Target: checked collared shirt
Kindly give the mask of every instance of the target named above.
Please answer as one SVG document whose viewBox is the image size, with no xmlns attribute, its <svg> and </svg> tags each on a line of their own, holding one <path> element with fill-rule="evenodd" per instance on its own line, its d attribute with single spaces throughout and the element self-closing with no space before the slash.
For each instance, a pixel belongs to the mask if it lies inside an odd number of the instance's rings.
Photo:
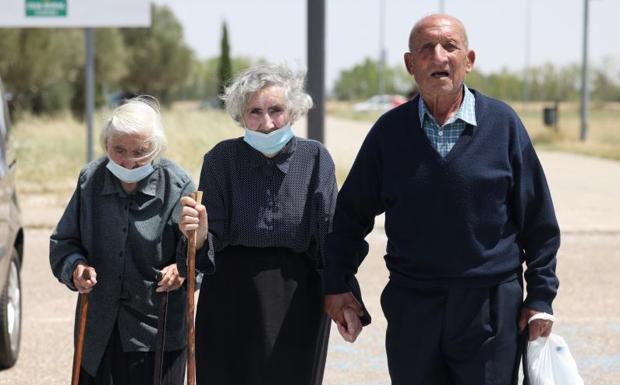
<svg viewBox="0 0 620 385">
<path fill-rule="evenodd" d="M 427 108 L 420 96 L 419 101 L 419 113 L 420 123 L 433 147 L 443 158 L 447 155 L 456 143 L 467 125 L 477 126 L 475 114 L 475 97 L 464 84 L 464 97 L 460 107 L 456 113 L 442 126 L 440 126 Z"/>
</svg>

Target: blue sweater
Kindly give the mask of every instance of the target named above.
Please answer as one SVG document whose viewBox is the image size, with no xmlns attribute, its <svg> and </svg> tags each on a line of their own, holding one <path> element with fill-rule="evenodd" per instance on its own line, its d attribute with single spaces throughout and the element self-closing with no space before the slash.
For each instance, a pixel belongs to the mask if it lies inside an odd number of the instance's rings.
<svg viewBox="0 0 620 385">
<path fill-rule="evenodd" d="M 410 287 L 445 287 L 492 286 L 522 274 L 522 263 L 526 263 L 527 296 L 525 306 L 552 314 L 551 306 L 559 284 L 555 273 L 556 255 L 560 242 L 560 234 L 551 198 L 542 168 L 524 126 L 514 111 L 504 103 L 472 90 L 476 100 L 477 127 L 468 125 L 452 150 L 443 159 L 432 147 L 419 122 L 417 98 L 384 114 L 371 129 L 362 146 L 338 197 L 332 232 L 326 242 L 326 262 L 325 277 L 326 293 L 331 294 L 358 290 L 354 275 L 368 252 L 368 245 L 363 239 L 373 228 L 375 216 L 385 212 L 385 231 L 388 238 L 385 260 L 393 283 Z"/>
</svg>

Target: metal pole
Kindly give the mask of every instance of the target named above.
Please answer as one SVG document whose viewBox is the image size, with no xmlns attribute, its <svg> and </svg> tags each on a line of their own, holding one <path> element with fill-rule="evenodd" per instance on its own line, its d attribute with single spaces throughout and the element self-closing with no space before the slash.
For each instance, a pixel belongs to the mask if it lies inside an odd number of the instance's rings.
<svg viewBox="0 0 620 385">
<path fill-rule="evenodd" d="M 588 64 L 588 44 L 589 4 L 589 0 L 584 0 L 583 46 L 582 70 L 581 77 L 581 81 L 582 85 L 581 90 L 581 121 L 580 140 L 585 141 L 587 137 L 588 125 L 588 111 L 589 97 Z"/>
<path fill-rule="evenodd" d="M 378 74 L 378 94 L 385 94 L 385 69 L 386 65 L 385 38 L 385 21 L 385 0 L 380 0 L 380 21 L 379 25 L 380 47 L 379 53 Z"/>
<path fill-rule="evenodd" d="M 94 61 L 94 28 L 85 28 L 86 61 L 85 72 L 85 101 L 87 133 L 87 147 L 86 156 L 87 162 L 93 161 L 93 118 L 94 110 L 95 88 Z"/>
<path fill-rule="evenodd" d="M 529 99 L 529 74 L 530 60 L 530 56 L 531 30 L 531 0 L 527 0 L 526 5 L 526 32 L 525 51 L 525 55 L 523 77 L 523 98 L 524 108 Z"/>
<path fill-rule="evenodd" d="M 314 107 L 308 112 L 307 127 L 308 138 L 323 142 L 324 140 L 324 110 L 325 88 L 325 0 L 307 0 L 307 53 L 308 73 L 307 77 L 308 87 L 308 92 L 312 96 L 314 103 Z"/>
<path fill-rule="evenodd" d="M 439 0 L 439 13 L 445 13 L 445 0 Z"/>
</svg>

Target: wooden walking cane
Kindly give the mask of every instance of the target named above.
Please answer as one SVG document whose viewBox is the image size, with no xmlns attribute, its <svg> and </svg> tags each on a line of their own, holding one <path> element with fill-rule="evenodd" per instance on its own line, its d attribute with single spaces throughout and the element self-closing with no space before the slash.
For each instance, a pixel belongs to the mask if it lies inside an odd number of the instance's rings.
<svg viewBox="0 0 620 385">
<path fill-rule="evenodd" d="M 187 305 L 186 314 L 187 336 L 187 385 L 195 385 L 196 378 L 195 375 L 195 341 L 194 318 L 194 302 L 195 280 L 195 267 L 196 245 L 196 231 L 192 230 L 188 234 L 187 261 Z M 192 194 L 192 198 L 199 204 L 202 202 L 202 191 L 197 191 Z"/>
<path fill-rule="evenodd" d="M 89 298 L 89 293 L 80 293 L 79 298 L 80 314 L 79 321 L 78 336 L 74 352 L 72 379 L 71 385 L 79 385 L 80 371 L 82 359 L 85 332 L 87 317 Z M 89 276 L 87 269 L 84 273 L 87 280 Z"/>
</svg>

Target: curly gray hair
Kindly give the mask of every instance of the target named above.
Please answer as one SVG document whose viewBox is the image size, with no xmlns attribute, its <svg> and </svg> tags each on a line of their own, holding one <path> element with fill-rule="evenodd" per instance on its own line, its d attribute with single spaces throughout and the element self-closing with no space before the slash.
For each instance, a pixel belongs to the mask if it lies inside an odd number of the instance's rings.
<svg viewBox="0 0 620 385">
<path fill-rule="evenodd" d="M 244 109 L 254 93 L 268 86 L 278 86 L 283 88 L 285 101 L 289 114 L 291 124 L 304 115 L 313 105 L 312 98 L 304 91 L 305 79 L 305 71 L 301 71 L 296 73 L 284 65 L 276 65 L 269 64 L 265 65 L 257 65 L 246 70 L 237 76 L 230 86 L 226 87 L 224 92 L 220 97 L 225 103 L 227 111 L 232 118 L 239 123 L 243 125 L 242 120 Z"/>
<path fill-rule="evenodd" d="M 165 150 L 167 141 L 163 129 L 160 112 L 159 104 L 156 98 L 148 95 L 141 95 L 130 99 L 118 107 L 114 109 L 111 115 L 103 127 L 100 138 L 100 142 L 104 151 L 107 152 L 107 141 L 114 135 L 150 134 L 148 141 L 150 151 L 140 159 L 155 159 Z"/>
</svg>

